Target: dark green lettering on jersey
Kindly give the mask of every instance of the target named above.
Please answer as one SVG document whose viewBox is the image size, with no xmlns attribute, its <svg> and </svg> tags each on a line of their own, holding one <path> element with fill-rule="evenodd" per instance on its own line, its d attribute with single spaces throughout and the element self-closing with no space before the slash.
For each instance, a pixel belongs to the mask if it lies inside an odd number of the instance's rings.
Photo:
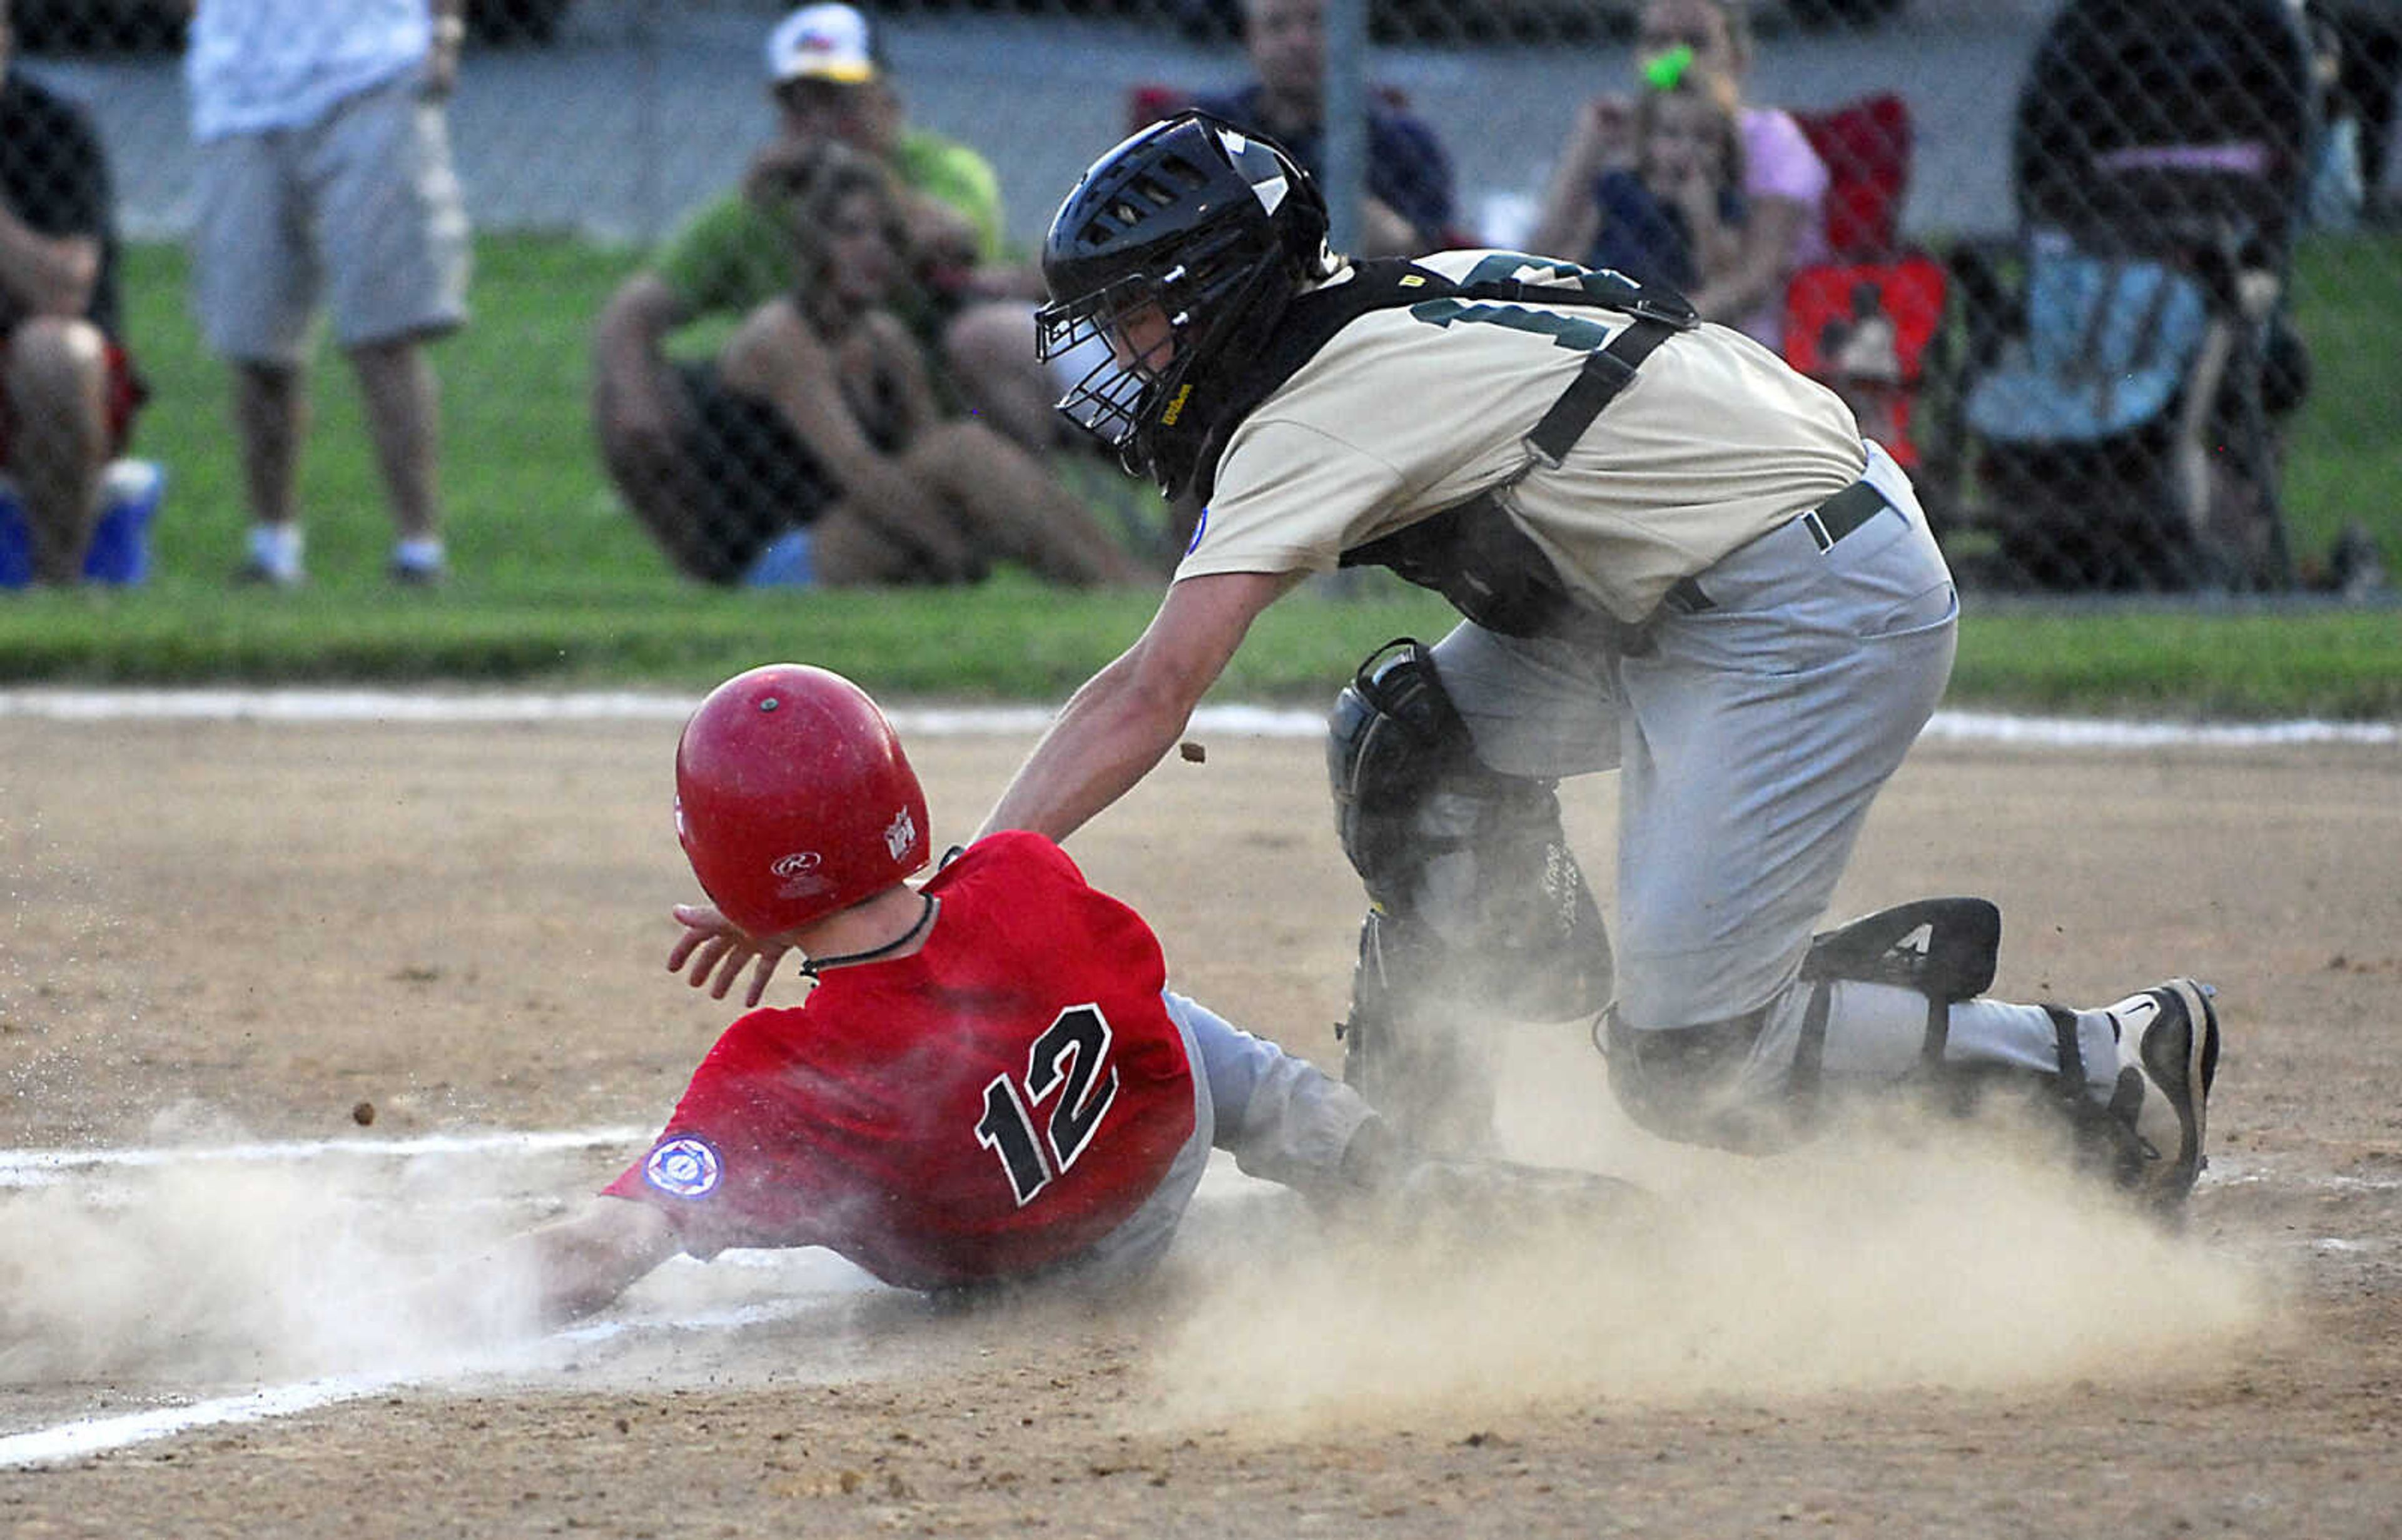
<svg viewBox="0 0 2402 1540">
<path fill-rule="evenodd" d="M 1244 419 L 1349 323 L 1372 311 L 1406 307 L 1416 320 L 1445 327 L 1456 322 L 1499 325 L 1548 337 L 1561 349 L 1589 353 L 1604 349 L 1613 337 L 1610 325 L 1553 309 L 1586 307 L 1684 330 L 1695 322 L 1691 305 L 1674 291 L 1644 285 L 1612 269 L 1590 269 L 1524 253 L 1491 253 L 1480 258 L 1463 282 L 1401 258 L 1357 262 L 1350 282 L 1325 285 L 1293 298 L 1263 349 L 1193 386 L 1208 398 L 1180 405 L 1177 417 L 1205 425 L 1193 433 L 1171 423 L 1157 450 L 1176 462 L 1174 477 L 1206 503 L 1213 489 L 1218 459 Z M 1513 276 L 1530 268 L 1551 275 L 1547 281 L 1528 282 Z"/>
<path fill-rule="evenodd" d="M 1531 310 L 1519 306 L 1465 302 L 1448 297 L 1424 301 L 1408 308 L 1413 319 L 1446 328 L 1456 321 L 1492 324 L 1550 337 L 1555 346 L 1576 351 L 1587 351 L 1603 346 L 1610 337 L 1609 329 L 1591 320 L 1545 310 Z"/>
</svg>

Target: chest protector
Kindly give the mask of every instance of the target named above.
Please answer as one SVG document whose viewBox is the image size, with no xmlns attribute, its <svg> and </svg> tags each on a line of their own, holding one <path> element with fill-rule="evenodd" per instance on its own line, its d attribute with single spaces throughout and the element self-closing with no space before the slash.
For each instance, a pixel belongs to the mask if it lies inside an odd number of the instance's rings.
<svg viewBox="0 0 2402 1540">
<path fill-rule="evenodd" d="M 1357 263 L 1352 281 L 1298 296 L 1281 313 L 1266 343 L 1228 372 L 1195 450 L 1191 485 L 1206 502 L 1226 443 L 1249 415 L 1355 319 L 1374 310 L 1461 301 L 1595 308 L 1617 311 L 1632 319 L 1605 344 L 1589 351 L 1569 386 L 1525 436 L 1526 469 L 1557 465 L 1596 416 L 1629 383 L 1641 361 L 1669 337 L 1698 325 L 1698 315 L 1681 294 L 1606 269 L 1551 283 L 1507 279 L 1460 283 L 1403 258 Z M 1504 635 L 1534 636 L 1562 629 L 1588 609 L 1560 578 L 1548 557 L 1506 512 L 1496 496 L 1514 476 L 1482 493 L 1342 554 L 1340 566 L 1383 566 L 1411 584 L 1441 593 L 1468 619 Z"/>
</svg>

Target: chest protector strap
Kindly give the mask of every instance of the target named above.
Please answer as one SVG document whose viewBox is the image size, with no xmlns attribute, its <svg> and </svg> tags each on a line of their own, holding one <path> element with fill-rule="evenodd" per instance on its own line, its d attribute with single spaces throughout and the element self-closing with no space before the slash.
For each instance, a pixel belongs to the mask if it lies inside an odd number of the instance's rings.
<svg viewBox="0 0 2402 1540">
<path fill-rule="evenodd" d="M 1638 364 L 1665 339 L 1687 327 L 1643 314 L 1601 348 L 1588 351 L 1576 378 L 1524 439 L 1531 453 L 1547 468 L 1556 468 L 1595 418 L 1632 380 Z"/>
</svg>

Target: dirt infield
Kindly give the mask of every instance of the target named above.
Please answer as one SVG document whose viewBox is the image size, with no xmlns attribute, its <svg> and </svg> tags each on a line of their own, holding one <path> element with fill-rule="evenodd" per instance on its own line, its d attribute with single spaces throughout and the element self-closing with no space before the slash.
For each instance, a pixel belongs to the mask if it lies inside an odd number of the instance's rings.
<svg viewBox="0 0 2402 1540">
<path fill-rule="evenodd" d="M 1145 1296 L 1099 1312 L 1041 1300 L 946 1314 L 808 1256 L 671 1264 L 585 1333 L 500 1345 L 458 1323 L 394 1325 L 378 1292 L 597 1186 L 638 1149 L 728 1013 L 663 973 L 668 905 L 688 890 L 667 816 L 673 722 L 361 726 L 8 720 L 0 735 L 0 1523 L 7 1536 L 1001 1534 L 1291 1535 L 2393 1535 L 2402 1488 L 2402 764 L 2392 747 L 2081 752 L 1924 745 L 1881 802 L 1839 908 L 1949 890 L 1989 894 L 2008 916 L 1999 994 L 2094 1002 L 2181 970 L 2216 982 L 2228 1027 L 2208 1172 L 2181 1235 L 2138 1222 L 2012 1144 L 1938 1128 L 1747 1162 L 1657 1145 L 1624 1125 L 1573 1031 L 1513 1028 L 1507 1107 L 1517 1152 L 1629 1173 L 1669 1198 L 1674 1221 L 1655 1246 L 1564 1235 L 1496 1255 L 1386 1256 L 1318 1232 L 1284 1196 L 1214 1172 L 1167 1274 Z M 1153 918 L 1180 986 L 1263 1033 L 1332 1064 L 1359 901 L 1332 834 L 1316 741 L 1224 736 L 1163 770 L 1070 847 L 1091 873 Z M 964 836 L 1027 744 L 989 736 L 917 740 L 941 844 Z M 1593 871 L 1608 870 L 1607 783 L 1573 790 L 1569 814 Z M 77 1453 L 76 1429 L 126 1430 L 141 1415 L 172 1431 Z M 35 1150 L 82 1151 L 87 1164 L 45 1169 Z M 487 1134 L 552 1133 L 540 1149 Z"/>
</svg>

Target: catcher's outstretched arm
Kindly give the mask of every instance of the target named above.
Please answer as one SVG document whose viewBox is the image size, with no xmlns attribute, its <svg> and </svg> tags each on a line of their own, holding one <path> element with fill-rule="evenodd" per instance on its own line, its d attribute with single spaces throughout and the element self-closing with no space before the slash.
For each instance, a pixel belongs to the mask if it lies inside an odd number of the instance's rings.
<svg viewBox="0 0 2402 1540">
<path fill-rule="evenodd" d="M 1012 780 L 979 831 L 979 836 L 1009 829 L 1029 830 L 1059 843 L 1137 784 L 1178 741 L 1193 710 L 1230 660 L 1257 613 L 1300 581 L 1302 573 L 1227 572 L 1176 581 L 1142 638 L 1075 693 Z"/>
</svg>

